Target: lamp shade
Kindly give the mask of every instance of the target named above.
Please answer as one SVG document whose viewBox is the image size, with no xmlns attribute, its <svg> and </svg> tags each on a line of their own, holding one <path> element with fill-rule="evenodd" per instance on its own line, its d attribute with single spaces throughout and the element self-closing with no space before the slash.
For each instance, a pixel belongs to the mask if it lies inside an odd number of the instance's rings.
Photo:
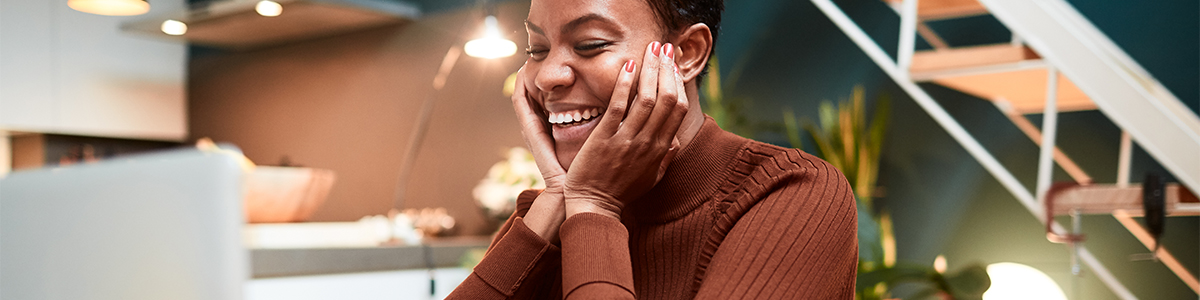
<svg viewBox="0 0 1200 300">
<path fill-rule="evenodd" d="M 68 6 L 77 11 L 94 14 L 112 16 L 127 16 L 144 14 L 150 10 L 150 4 L 145 0 L 68 0 Z"/>
</svg>

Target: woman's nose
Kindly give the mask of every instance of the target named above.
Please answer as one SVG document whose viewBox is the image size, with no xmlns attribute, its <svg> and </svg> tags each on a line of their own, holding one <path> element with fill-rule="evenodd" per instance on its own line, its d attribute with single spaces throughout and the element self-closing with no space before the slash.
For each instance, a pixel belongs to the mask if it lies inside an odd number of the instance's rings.
<svg viewBox="0 0 1200 300">
<path fill-rule="evenodd" d="M 552 53 L 544 60 L 543 64 L 535 78 L 535 84 L 540 91 L 549 92 L 571 86 L 575 80 L 573 67 L 568 62 L 568 55 L 556 55 Z"/>
</svg>

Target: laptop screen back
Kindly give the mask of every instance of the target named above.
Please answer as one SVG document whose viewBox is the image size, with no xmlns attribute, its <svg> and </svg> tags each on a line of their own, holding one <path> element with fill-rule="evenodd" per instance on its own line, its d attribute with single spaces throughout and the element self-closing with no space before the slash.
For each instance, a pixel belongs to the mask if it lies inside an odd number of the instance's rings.
<svg viewBox="0 0 1200 300">
<path fill-rule="evenodd" d="M 179 150 L 145 155 L 87 165 L 13 173 L 0 180 L 0 299 L 94 299 L 98 300 L 157 299 L 241 299 L 243 283 L 249 278 L 247 252 L 242 245 L 241 230 L 244 220 L 241 204 L 243 170 L 239 164 L 240 157 L 218 151 Z"/>
</svg>

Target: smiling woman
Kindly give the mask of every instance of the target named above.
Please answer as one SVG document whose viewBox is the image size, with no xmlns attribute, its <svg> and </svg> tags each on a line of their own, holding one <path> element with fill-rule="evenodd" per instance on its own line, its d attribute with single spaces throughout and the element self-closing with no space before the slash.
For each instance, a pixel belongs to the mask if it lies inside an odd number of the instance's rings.
<svg viewBox="0 0 1200 300">
<path fill-rule="evenodd" d="M 714 47 L 723 4 L 720 0 L 533 0 L 526 24 L 529 35 L 528 60 L 518 75 L 512 99 L 525 139 L 546 182 L 546 189 L 526 191 L 519 197 L 517 210 L 498 233 L 483 260 L 449 299 L 543 299 L 550 298 L 699 299 L 852 298 L 857 264 L 856 213 L 853 196 L 843 176 L 829 164 L 800 150 L 786 149 L 741 138 L 721 129 L 700 111 L 697 88 Z"/>
</svg>

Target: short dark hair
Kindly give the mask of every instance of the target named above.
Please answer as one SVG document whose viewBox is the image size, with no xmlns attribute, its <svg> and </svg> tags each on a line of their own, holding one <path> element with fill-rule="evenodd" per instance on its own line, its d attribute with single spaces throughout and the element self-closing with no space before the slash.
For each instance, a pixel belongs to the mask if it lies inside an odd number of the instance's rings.
<svg viewBox="0 0 1200 300">
<path fill-rule="evenodd" d="M 720 30 L 721 15 L 724 7 L 723 0 L 645 0 L 657 15 L 659 25 L 667 38 L 677 36 L 685 27 L 698 23 L 702 23 L 708 26 L 712 34 L 713 46 L 709 54 L 710 58 L 715 53 L 716 43 Z M 708 61 L 706 61 L 704 67 L 696 78 L 698 84 L 708 71 Z"/>
</svg>

